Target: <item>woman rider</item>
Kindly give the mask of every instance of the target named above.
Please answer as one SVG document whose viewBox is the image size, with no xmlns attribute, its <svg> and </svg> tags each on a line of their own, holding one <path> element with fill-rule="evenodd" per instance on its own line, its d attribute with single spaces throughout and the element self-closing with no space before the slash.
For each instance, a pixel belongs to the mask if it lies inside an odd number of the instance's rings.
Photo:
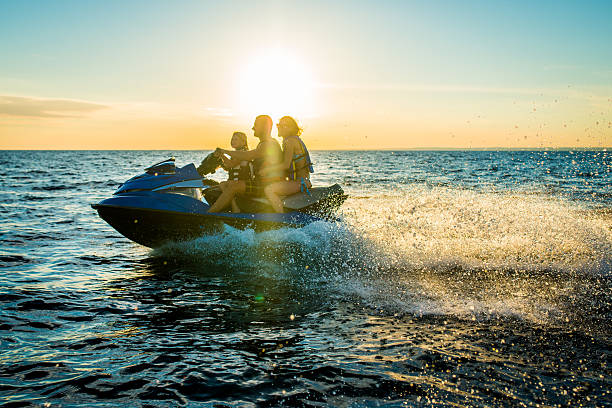
<svg viewBox="0 0 612 408">
<path fill-rule="evenodd" d="M 302 131 L 298 126 L 296 121 L 291 116 L 283 116 L 277 125 L 278 133 L 283 139 L 283 162 L 275 166 L 270 166 L 262 171 L 263 174 L 281 169 L 288 172 L 288 180 L 280 181 L 267 185 L 264 189 L 264 194 L 269 201 L 276 212 L 282 213 L 284 208 L 281 200 L 278 196 L 287 196 L 302 191 L 307 191 L 311 188 L 310 175 L 313 170 L 312 163 L 307 149 L 305 145 L 299 137 Z"/>
<path fill-rule="evenodd" d="M 253 177 L 253 166 L 252 162 L 244 160 L 242 161 L 235 159 L 229 159 L 224 155 L 220 155 L 223 165 L 222 167 L 228 172 L 228 181 L 239 180 L 250 181 Z M 237 151 L 248 151 L 248 144 L 246 134 L 238 131 L 233 133 L 231 140 L 231 146 Z M 242 212 L 234 199 L 231 200 L 232 212 L 237 213 Z M 223 192 L 227 185 L 227 181 L 220 183 L 219 187 Z"/>
<path fill-rule="evenodd" d="M 218 212 L 224 209 L 231 202 L 235 195 L 244 193 L 256 195 L 263 195 L 264 188 L 269 184 L 283 179 L 283 172 L 280 168 L 275 170 L 267 171 L 267 168 L 278 165 L 282 160 L 282 152 L 279 143 L 271 137 L 271 131 L 273 123 L 271 118 L 267 115 L 260 115 L 255 120 L 253 128 L 254 136 L 260 139 L 260 142 L 254 150 L 244 151 L 232 151 L 221 149 L 216 150 L 218 155 L 227 154 L 233 159 L 241 161 L 253 161 L 255 176 L 255 180 L 235 180 L 227 181 L 226 185 L 221 195 L 210 208 L 208 212 Z"/>
</svg>

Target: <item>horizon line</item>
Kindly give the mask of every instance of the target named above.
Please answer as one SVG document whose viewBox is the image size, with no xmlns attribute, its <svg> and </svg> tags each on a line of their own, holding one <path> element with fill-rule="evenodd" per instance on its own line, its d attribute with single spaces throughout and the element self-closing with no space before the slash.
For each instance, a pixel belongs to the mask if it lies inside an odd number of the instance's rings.
<svg viewBox="0 0 612 408">
<path fill-rule="evenodd" d="M 368 148 L 344 149 L 308 149 L 313 152 L 318 151 L 570 151 L 574 150 L 587 151 L 605 151 L 612 150 L 612 146 L 600 147 L 580 147 L 565 146 L 561 147 L 440 147 L 406 148 L 380 148 L 376 149 Z M 150 152 L 159 151 L 213 151 L 215 148 L 189 149 L 174 149 L 170 148 L 150 149 L 58 149 L 4 149 L 0 148 L 1 152 L 18 151 L 152 151 Z"/>
</svg>

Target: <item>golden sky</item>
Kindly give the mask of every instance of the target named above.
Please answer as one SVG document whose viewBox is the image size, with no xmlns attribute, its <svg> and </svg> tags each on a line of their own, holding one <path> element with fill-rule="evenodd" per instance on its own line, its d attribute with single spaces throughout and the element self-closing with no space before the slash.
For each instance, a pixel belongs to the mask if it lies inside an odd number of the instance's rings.
<svg viewBox="0 0 612 408">
<path fill-rule="evenodd" d="M 350 149 L 612 147 L 612 27 L 607 21 L 612 5 L 597 1 L 590 5 L 514 3 L 494 6 L 485 1 L 416 3 L 391 1 L 321 2 L 270 1 L 266 2 L 99 2 L 59 1 L 55 2 L 3 2 L 0 7 L 0 149 L 208 149 L 227 145 L 235 129 L 251 134 L 252 121 L 257 114 L 269 114 L 276 120 L 284 115 L 293 115 L 304 129 L 303 138 L 311 149 Z"/>
</svg>

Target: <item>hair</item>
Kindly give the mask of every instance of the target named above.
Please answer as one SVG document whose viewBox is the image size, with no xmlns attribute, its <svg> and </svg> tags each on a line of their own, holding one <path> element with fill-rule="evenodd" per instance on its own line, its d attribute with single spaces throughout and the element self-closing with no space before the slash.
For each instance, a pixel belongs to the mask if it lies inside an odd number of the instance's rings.
<svg viewBox="0 0 612 408">
<path fill-rule="evenodd" d="M 235 136 L 239 138 L 243 143 L 243 147 L 240 149 L 238 150 L 248 150 L 248 146 L 247 137 L 245 133 L 243 132 L 237 131 L 235 132 L 234 132 L 232 136 L 234 137 Z"/>
<path fill-rule="evenodd" d="M 268 131 L 271 131 L 273 124 L 272 118 L 268 115 L 260 115 L 256 117 L 255 122 L 257 123 L 264 122 L 266 126 Z"/>
<path fill-rule="evenodd" d="M 296 121 L 293 117 L 289 116 L 284 116 L 279 120 L 279 124 L 281 122 L 286 122 L 289 127 L 291 128 L 292 134 L 292 135 L 296 136 L 300 136 L 302 134 L 302 130 L 298 125 Z"/>
</svg>

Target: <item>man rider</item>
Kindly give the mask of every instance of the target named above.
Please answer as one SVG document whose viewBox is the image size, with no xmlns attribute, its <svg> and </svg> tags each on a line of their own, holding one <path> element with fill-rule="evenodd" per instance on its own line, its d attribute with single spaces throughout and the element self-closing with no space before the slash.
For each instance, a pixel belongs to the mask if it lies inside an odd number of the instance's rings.
<svg viewBox="0 0 612 408">
<path fill-rule="evenodd" d="M 256 117 L 253 127 L 254 136 L 260 139 L 260 142 L 255 149 L 247 151 L 239 151 L 227 150 L 218 148 L 215 153 L 219 155 L 225 154 L 236 160 L 243 161 L 253 161 L 253 164 L 255 176 L 254 180 L 231 180 L 227 182 L 222 193 L 210 208 L 208 212 L 219 212 L 229 205 L 236 194 L 250 194 L 260 196 L 264 196 L 264 188 L 270 184 L 284 179 L 284 171 L 276 166 L 283 161 L 283 156 L 281 148 L 278 142 L 272 138 L 271 133 L 273 122 L 270 116 L 266 115 L 260 115 Z M 265 171 L 269 167 L 274 167 L 275 169 L 271 171 Z M 266 174 L 263 176 L 259 173 Z"/>
</svg>

